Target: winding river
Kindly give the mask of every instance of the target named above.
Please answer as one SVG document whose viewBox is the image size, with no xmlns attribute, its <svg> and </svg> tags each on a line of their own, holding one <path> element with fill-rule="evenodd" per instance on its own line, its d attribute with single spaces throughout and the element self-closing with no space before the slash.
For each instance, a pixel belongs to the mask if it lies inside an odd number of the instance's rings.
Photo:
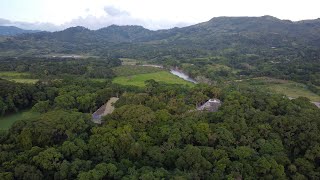
<svg viewBox="0 0 320 180">
<path fill-rule="evenodd" d="M 197 81 L 196 81 L 186 74 L 180 70 L 175 69 L 171 69 L 170 72 L 170 73 L 179 77 L 187 81 L 191 82 L 195 84 L 197 84 Z"/>
<path fill-rule="evenodd" d="M 190 82 L 194 83 L 195 84 L 199 83 L 196 81 L 188 75 L 182 71 L 176 68 L 171 68 L 170 71 L 171 74 L 178 76 L 178 77 Z M 149 64 L 146 64 L 142 65 L 139 66 L 145 66 L 159 68 L 165 68 L 161 65 Z"/>
</svg>

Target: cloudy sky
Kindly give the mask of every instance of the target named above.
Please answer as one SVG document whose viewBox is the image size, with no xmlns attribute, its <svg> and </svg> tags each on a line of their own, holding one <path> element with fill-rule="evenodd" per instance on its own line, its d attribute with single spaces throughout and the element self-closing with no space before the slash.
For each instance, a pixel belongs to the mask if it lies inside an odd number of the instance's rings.
<svg viewBox="0 0 320 180">
<path fill-rule="evenodd" d="M 295 21 L 306 19 L 316 19 L 320 17 L 320 0 L 224 0 L 0 0 L 0 25 L 12 25 L 27 29 L 31 29 L 50 30 L 50 31 L 59 30 L 72 26 L 84 26 L 92 29 L 96 29 L 114 24 L 121 25 L 141 25 L 150 29 L 162 29 L 185 26 L 209 20 L 214 17 L 223 16 L 256 16 L 271 15 L 283 19 L 287 19 Z"/>
</svg>

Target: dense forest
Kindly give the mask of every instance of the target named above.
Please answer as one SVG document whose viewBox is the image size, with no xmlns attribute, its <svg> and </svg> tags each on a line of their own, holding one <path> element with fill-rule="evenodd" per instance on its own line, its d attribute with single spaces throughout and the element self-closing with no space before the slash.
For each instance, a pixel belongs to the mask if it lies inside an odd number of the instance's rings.
<svg viewBox="0 0 320 180">
<path fill-rule="evenodd" d="M 56 89 L 56 95 L 45 101 L 39 101 L 33 108 L 43 114 L 37 118 L 16 122 L 8 133 L 2 133 L 0 138 L 1 146 L 0 159 L 1 163 L 0 174 L 1 179 L 145 179 L 228 179 L 283 179 L 287 178 L 298 179 L 316 179 L 320 177 L 319 170 L 320 118 L 320 110 L 304 98 L 290 100 L 280 95 L 274 95 L 251 89 L 245 89 L 238 91 L 231 87 L 227 89 L 221 89 L 213 86 L 199 85 L 193 88 L 159 83 L 148 80 L 146 88 L 142 89 L 115 86 L 107 82 L 91 83 L 80 81 L 66 81 L 56 82 L 46 86 Z M 122 93 L 121 99 L 116 103 L 116 111 L 104 118 L 105 123 L 101 126 L 94 125 L 91 121 L 91 116 L 85 113 L 92 111 L 90 105 L 98 104 L 118 93 Z M 195 104 L 204 100 L 210 97 L 218 97 L 224 102 L 219 111 L 215 113 L 194 111 Z M 52 94 L 48 92 L 43 92 L 45 96 Z"/>
<path fill-rule="evenodd" d="M 29 180 L 44 179 L 143 179 L 320 179 L 320 110 L 306 97 L 291 97 L 283 91 L 279 94 L 263 86 L 254 86 L 244 80 L 257 80 L 256 85 L 265 83 L 257 81 L 262 77 L 270 78 L 277 85 L 283 83 L 294 84 L 288 88 L 302 87 L 302 96 L 311 91 L 314 99 L 320 98 L 320 27 L 319 20 L 293 22 L 279 19 L 269 16 L 262 17 L 226 17 L 214 18 L 209 21 L 188 27 L 165 30 L 152 31 L 139 26 L 111 26 L 94 31 L 83 27 L 74 27 L 58 32 L 41 32 L 0 38 L 0 119 L 25 110 L 37 113 L 37 116 L 16 121 L 8 130 L 0 130 L 0 179 L 8 180 L 17 179 Z M 115 83 L 114 79 L 121 77 L 129 82 L 141 75 L 154 77 L 165 74 L 170 78 L 169 69 L 181 70 L 198 82 L 197 84 L 180 83 L 172 83 L 148 79 L 138 86 Z M 118 101 L 112 105 L 116 110 L 102 118 L 102 124 L 95 124 L 92 120 L 92 114 L 112 97 L 119 97 Z M 213 98 L 220 99 L 222 103 L 217 112 L 197 111 L 198 106 Z M 142 64 L 161 65 L 161 68 L 139 66 Z M 36 81 L 25 81 L 30 78 Z M 18 77 L 24 81 L 16 81 Z"/>
<path fill-rule="evenodd" d="M 31 105 L 37 101 L 40 94 L 39 93 L 39 89 L 35 86 L 31 85 L 19 84 L 0 79 L 0 114 L 1 116 L 7 113 L 12 112 L 16 112 L 20 109 L 21 110 L 31 106 Z"/>
<path fill-rule="evenodd" d="M 26 72 L 30 73 L 33 78 L 51 79 L 64 77 L 68 75 L 78 76 L 82 76 L 90 78 L 111 78 L 115 76 L 110 68 L 121 65 L 121 61 L 117 58 L 84 58 L 78 59 L 70 57 L 71 58 L 51 57 L 35 57 L 29 56 L 27 57 L 0 57 L 0 71 L 9 71 Z"/>
</svg>

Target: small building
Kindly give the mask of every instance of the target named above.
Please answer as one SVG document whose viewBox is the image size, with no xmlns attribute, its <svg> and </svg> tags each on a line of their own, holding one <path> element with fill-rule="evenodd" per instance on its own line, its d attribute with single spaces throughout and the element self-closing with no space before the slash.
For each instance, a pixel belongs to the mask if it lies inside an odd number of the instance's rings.
<svg viewBox="0 0 320 180">
<path fill-rule="evenodd" d="M 102 122 L 102 117 L 108 115 L 106 114 L 110 114 L 114 111 L 115 107 L 112 105 L 117 102 L 119 98 L 117 97 L 111 97 L 107 103 L 103 105 L 96 111 L 92 114 L 92 121 L 97 124 L 101 124 Z"/>
<path fill-rule="evenodd" d="M 221 102 L 219 99 L 213 98 L 215 99 L 210 99 L 206 102 L 200 106 L 197 107 L 197 110 L 201 111 L 205 111 L 214 112 L 218 111 L 218 110 L 222 103 Z"/>
<path fill-rule="evenodd" d="M 102 106 L 96 111 L 92 114 L 92 121 L 97 124 L 101 124 L 102 115 L 103 117 L 104 115 L 104 114 L 107 104 L 105 104 Z"/>
<path fill-rule="evenodd" d="M 320 108 L 320 102 L 311 102 L 314 104 L 319 108 Z"/>
</svg>

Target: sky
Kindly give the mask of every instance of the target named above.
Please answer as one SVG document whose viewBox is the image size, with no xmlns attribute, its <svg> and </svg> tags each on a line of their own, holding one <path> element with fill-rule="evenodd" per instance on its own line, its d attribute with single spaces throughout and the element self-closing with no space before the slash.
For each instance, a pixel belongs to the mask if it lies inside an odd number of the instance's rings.
<svg viewBox="0 0 320 180">
<path fill-rule="evenodd" d="M 257 16 L 270 15 L 282 19 L 286 19 L 294 21 L 320 18 L 320 0 L 222 0 L 0 0 L 0 25 L 11 25 L 27 29 L 35 29 L 52 31 L 64 29 L 73 26 L 83 26 L 92 29 L 97 29 L 114 24 L 119 25 L 141 25 L 146 28 L 154 30 L 185 26 L 207 21 L 214 17 L 225 16 Z"/>
</svg>

